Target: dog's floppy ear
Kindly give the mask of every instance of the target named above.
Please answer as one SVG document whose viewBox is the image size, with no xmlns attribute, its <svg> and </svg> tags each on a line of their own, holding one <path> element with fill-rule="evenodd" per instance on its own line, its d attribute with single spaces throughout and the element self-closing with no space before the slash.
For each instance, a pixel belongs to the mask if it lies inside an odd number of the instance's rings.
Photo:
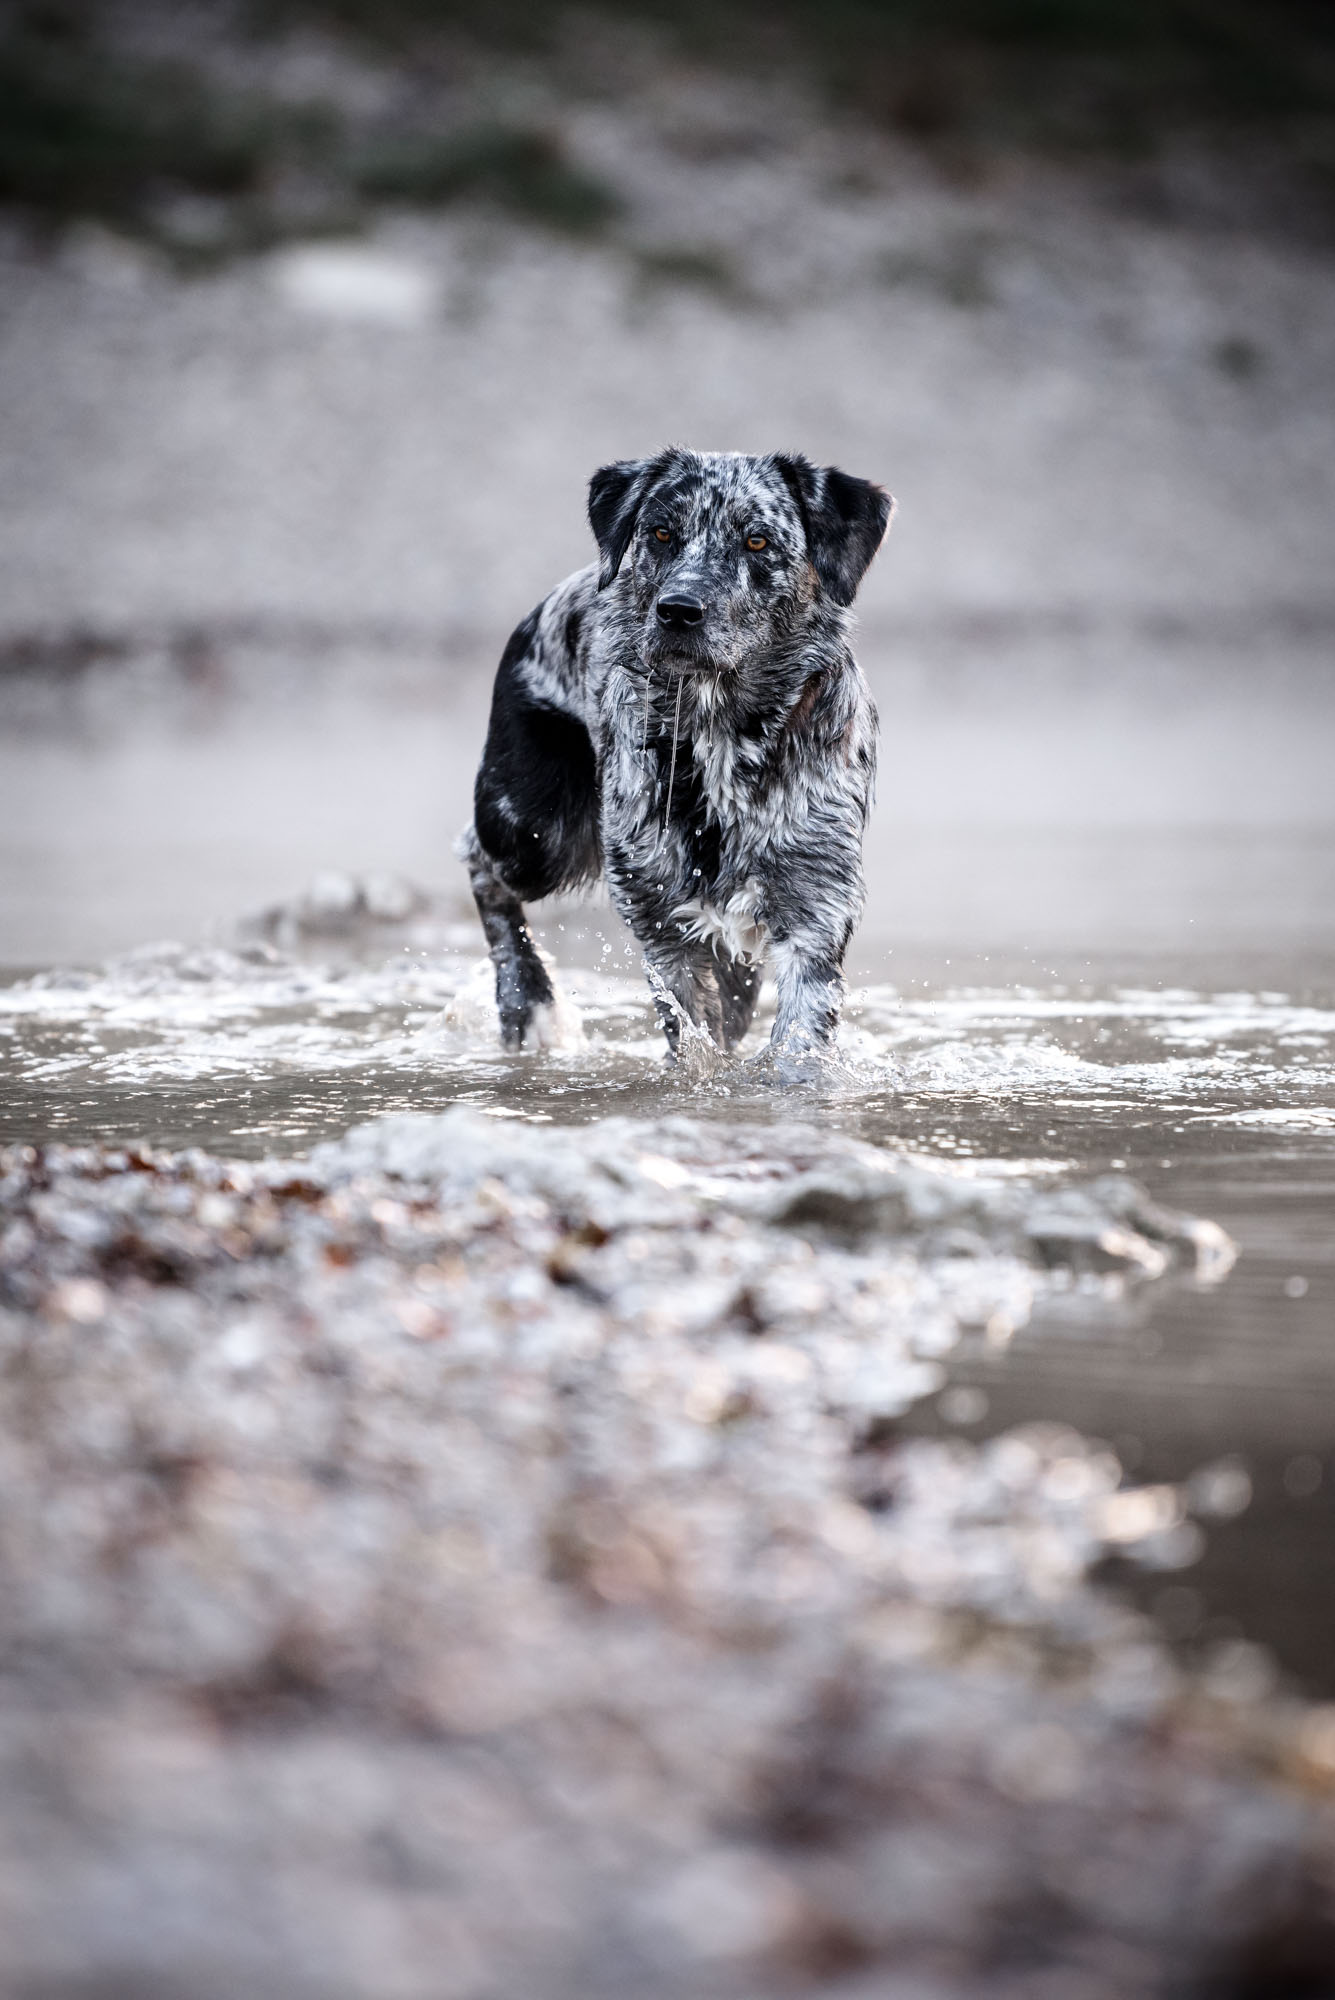
<svg viewBox="0 0 1335 2000">
<path fill-rule="evenodd" d="M 599 590 L 606 588 L 616 577 L 632 535 L 641 504 L 655 475 L 664 462 L 659 458 L 615 462 L 599 468 L 590 479 L 588 507 L 589 521 L 600 551 Z"/>
<path fill-rule="evenodd" d="M 840 606 L 849 606 L 886 533 L 894 506 L 893 498 L 878 485 L 833 468 L 815 467 L 801 454 L 776 456 L 775 464 L 793 496 L 804 525 L 810 558 L 824 592 Z"/>
</svg>

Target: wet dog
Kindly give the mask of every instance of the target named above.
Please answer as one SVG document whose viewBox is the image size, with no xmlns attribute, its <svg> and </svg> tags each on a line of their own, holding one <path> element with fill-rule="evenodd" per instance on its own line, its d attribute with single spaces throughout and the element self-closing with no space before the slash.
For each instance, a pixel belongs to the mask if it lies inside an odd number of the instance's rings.
<svg viewBox="0 0 1335 2000">
<path fill-rule="evenodd" d="M 885 534 L 894 503 L 880 486 L 790 454 L 759 457 L 668 449 L 655 458 L 603 466 L 590 481 L 589 516 L 600 560 L 561 583 L 514 631 L 500 664 L 475 795 L 475 819 L 460 841 L 494 966 L 502 1042 L 513 1049 L 547 1040 L 554 990 L 526 923 L 523 903 L 605 876 L 614 905 L 641 946 L 670 1052 L 675 1054 L 686 1021 L 731 1048 L 748 1030 L 766 962 L 779 990 L 771 1046 L 797 1055 L 824 1047 L 835 1034 L 843 992 L 842 960 L 862 906 L 861 845 L 875 775 L 875 708 L 850 646 L 848 607 Z"/>
</svg>

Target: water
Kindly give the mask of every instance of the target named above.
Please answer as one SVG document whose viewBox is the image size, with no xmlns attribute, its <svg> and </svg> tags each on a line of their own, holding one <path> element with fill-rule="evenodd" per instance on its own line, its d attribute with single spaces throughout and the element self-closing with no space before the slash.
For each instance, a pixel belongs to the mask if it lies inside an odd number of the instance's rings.
<svg viewBox="0 0 1335 2000">
<path fill-rule="evenodd" d="M 839 1064 L 817 1088 L 779 1089 L 759 1052 L 727 1060 L 699 1053 L 685 1074 L 667 1071 L 641 979 L 598 914 L 549 931 L 583 1035 L 563 1050 L 512 1058 L 495 1046 L 487 975 L 471 925 L 418 926 L 389 950 L 363 938 L 283 953 L 269 944 L 134 952 L 97 970 L 12 975 L 0 990 L 0 1141 L 143 1142 L 249 1157 L 300 1152 L 373 1116 L 469 1103 L 498 1116 L 574 1126 L 622 1114 L 771 1125 L 777 1150 L 794 1115 L 904 1153 L 950 1162 L 962 1173 L 1020 1175 L 1042 1187 L 1124 1170 L 1167 1206 L 1218 1221 L 1240 1248 L 1236 1267 L 1215 1286 L 1181 1275 L 1138 1286 L 1084 1284 L 1050 1294 L 1005 1345 L 967 1338 L 950 1359 L 948 1385 L 904 1419 L 907 1429 L 985 1437 L 1032 1418 L 1053 1418 L 1110 1443 L 1136 1480 L 1180 1482 L 1223 1459 L 1250 1482 L 1250 1503 L 1212 1525 L 1197 1563 L 1166 1576 L 1111 1566 L 1108 1579 L 1152 1611 L 1179 1647 L 1202 1652 L 1236 1638 L 1264 1641 L 1291 1680 L 1307 1692 L 1335 1693 L 1335 1599 L 1314 1584 L 1335 1558 L 1335 1466 L 1326 1414 L 1335 1381 L 1335 1001 L 1329 966 L 1288 961 L 1065 963 L 900 963 L 896 977 L 854 989 Z"/>
</svg>

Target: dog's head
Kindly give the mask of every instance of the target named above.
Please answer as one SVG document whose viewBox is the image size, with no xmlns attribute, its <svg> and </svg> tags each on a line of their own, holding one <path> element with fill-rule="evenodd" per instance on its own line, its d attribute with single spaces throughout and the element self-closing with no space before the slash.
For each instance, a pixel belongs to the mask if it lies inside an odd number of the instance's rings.
<svg viewBox="0 0 1335 2000">
<path fill-rule="evenodd" d="M 645 663 L 678 672 L 727 669 L 771 648 L 822 604 L 848 607 L 886 531 L 894 503 L 881 487 L 833 468 L 817 468 L 800 455 L 699 454 L 676 446 L 651 459 L 618 462 L 601 468 L 590 482 L 589 517 L 600 552 L 600 589 L 625 574 Z"/>
</svg>

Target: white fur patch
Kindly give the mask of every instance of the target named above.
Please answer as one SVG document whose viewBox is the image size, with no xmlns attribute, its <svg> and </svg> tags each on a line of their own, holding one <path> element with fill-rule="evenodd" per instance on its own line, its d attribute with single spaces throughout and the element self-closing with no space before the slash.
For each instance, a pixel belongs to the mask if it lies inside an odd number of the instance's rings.
<svg viewBox="0 0 1335 2000">
<path fill-rule="evenodd" d="M 757 963 L 764 955 L 769 935 L 755 912 L 762 892 L 759 883 L 747 882 L 721 909 L 706 901 L 692 900 L 676 906 L 673 917 L 684 925 L 689 934 L 705 942 L 718 941 L 731 957 Z"/>
</svg>

